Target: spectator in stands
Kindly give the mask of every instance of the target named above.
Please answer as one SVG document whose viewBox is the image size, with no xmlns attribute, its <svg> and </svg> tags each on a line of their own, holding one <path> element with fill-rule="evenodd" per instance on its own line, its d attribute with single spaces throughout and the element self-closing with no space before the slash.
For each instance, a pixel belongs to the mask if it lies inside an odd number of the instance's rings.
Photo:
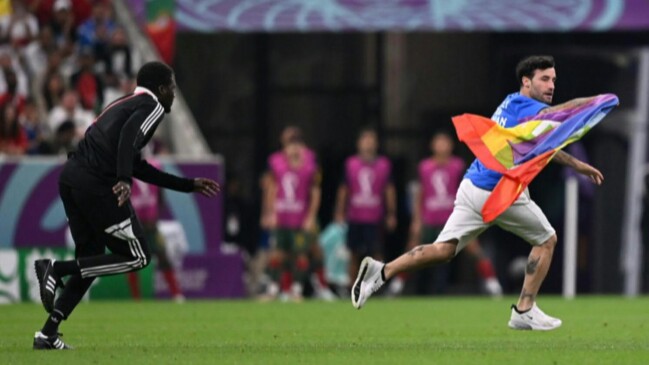
<svg viewBox="0 0 649 365">
<path fill-rule="evenodd" d="M 62 100 L 66 87 L 65 82 L 63 77 L 60 73 L 56 72 L 52 72 L 47 75 L 43 84 L 42 95 L 45 105 L 47 111 L 50 112 L 55 106 L 60 104 Z"/>
<path fill-rule="evenodd" d="M 78 60 L 79 66 L 79 70 L 71 76 L 71 80 L 70 81 L 71 87 L 77 91 L 82 106 L 85 110 L 94 111 L 99 111 L 103 104 L 103 83 L 101 78 L 94 70 L 95 61 L 92 53 L 88 50 L 83 50 L 79 56 Z"/>
<path fill-rule="evenodd" d="M 21 64 L 17 55 L 10 49 L 4 49 L 0 51 L 0 70 L 6 70 L 11 69 L 15 73 L 16 81 L 16 86 L 15 93 L 25 98 L 29 93 L 29 79 Z M 0 72 L 0 94 L 4 94 L 7 90 L 8 85 L 4 72 Z"/>
<path fill-rule="evenodd" d="M 83 136 L 86 130 L 92 123 L 94 119 L 94 114 L 84 110 L 79 104 L 77 94 L 74 90 L 69 90 L 64 93 L 62 101 L 60 105 L 54 107 L 50 112 L 48 118 L 48 126 L 51 131 L 57 131 L 62 123 L 66 121 L 71 121 L 74 123 L 76 130 L 76 135 L 79 139 Z"/>
<path fill-rule="evenodd" d="M 16 74 L 12 68 L 2 69 L 7 87 L 5 92 L 0 95 L 0 106 L 5 106 L 3 105 L 9 104 L 13 105 L 19 115 L 24 112 L 25 101 L 25 97 L 17 93 L 17 78 Z"/>
<path fill-rule="evenodd" d="M 47 65 L 45 73 L 47 76 L 51 73 L 60 73 L 64 78 L 67 82 L 75 71 L 78 69 L 77 58 L 76 52 L 70 55 L 66 55 L 60 50 L 56 49 L 47 54 Z"/>
<path fill-rule="evenodd" d="M 13 0 L 12 3 L 13 12 L 10 16 L 0 18 L 0 36 L 2 40 L 2 43 L 9 43 L 15 50 L 20 50 L 32 41 L 38 34 L 38 22 L 36 17 L 28 11 L 23 0 Z"/>
<path fill-rule="evenodd" d="M 28 143 L 26 133 L 20 125 L 14 105 L 7 104 L 0 108 L 0 155 L 4 154 L 13 155 L 23 155 L 27 149 Z"/>
<path fill-rule="evenodd" d="M 33 99 L 29 99 L 25 102 L 24 113 L 19 117 L 20 123 L 24 130 L 28 141 L 27 154 L 33 155 L 42 153 L 42 146 L 45 141 L 46 132 L 44 129 L 42 122 L 42 116 L 37 105 Z"/>
<path fill-rule="evenodd" d="M 45 75 L 48 64 L 48 54 L 57 51 L 58 47 L 54 39 L 51 27 L 45 25 L 41 30 L 37 39 L 26 47 L 24 51 L 26 66 L 30 77 L 38 79 L 41 76 Z"/>
<path fill-rule="evenodd" d="M 41 153 L 51 155 L 60 155 L 65 156 L 69 153 L 75 151 L 78 141 L 77 130 L 73 121 L 69 120 L 64 120 L 57 128 L 53 135 L 53 138 L 42 145 L 41 149 Z"/>
<path fill-rule="evenodd" d="M 115 29 L 111 39 L 109 63 L 107 65 L 107 74 L 115 74 L 122 78 L 125 77 L 132 78 L 132 61 L 131 50 L 128 43 L 128 39 L 126 33 L 123 28 L 119 27 Z"/>
<path fill-rule="evenodd" d="M 86 20 L 88 19 L 92 10 L 91 0 L 24 0 L 28 5 L 29 11 L 37 16 L 38 23 L 42 26 L 50 23 L 52 19 L 55 15 L 56 9 L 66 5 L 70 9 L 74 19 L 73 28 L 74 29 Z"/>
<path fill-rule="evenodd" d="M 131 78 L 127 78 L 123 77 L 121 78 L 114 74 L 109 74 L 105 76 L 105 77 L 104 102 L 104 107 L 105 107 L 112 102 L 117 99 L 127 94 L 132 93 L 135 87 L 135 80 Z"/>
<path fill-rule="evenodd" d="M 64 54 L 68 55 L 72 53 L 74 48 L 74 44 L 76 39 L 76 31 L 74 23 L 74 15 L 72 11 L 70 0 L 55 0 L 53 7 L 53 13 L 49 26 L 52 30 L 54 39 L 59 48 Z"/>
<path fill-rule="evenodd" d="M 112 16 L 112 9 L 110 4 L 106 2 L 100 1 L 93 6 L 92 16 L 78 27 L 78 45 L 81 50 L 89 49 L 93 52 L 96 60 L 104 65 L 106 71 L 109 63 L 111 38 L 116 26 Z"/>
</svg>

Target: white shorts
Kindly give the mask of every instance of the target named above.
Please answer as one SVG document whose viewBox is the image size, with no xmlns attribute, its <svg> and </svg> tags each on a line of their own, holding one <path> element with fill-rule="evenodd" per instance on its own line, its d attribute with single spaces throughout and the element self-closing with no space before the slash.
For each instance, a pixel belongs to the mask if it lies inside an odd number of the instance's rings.
<svg viewBox="0 0 649 365">
<path fill-rule="evenodd" d="M 542 244 L 555 234 L 555 231 L 538 205 L 530 199 L 529 192 L 527 188 L 510 207 L 493 221 L 489 223 L 485 223 L 482 218 L 481 211 L 491 192 L 477 187 L 468 179 L 464 179 L 461 183 L 457 193 L 454 208 L 436 242 L 448 242 L 452 240 L 458 240 L 456 254 L 460 252 L 468 243 L 493 224 L 497 225 L 503 229 L 513 233 L 527 241 L 532 245 L 538 245 Z"/>
</svg>

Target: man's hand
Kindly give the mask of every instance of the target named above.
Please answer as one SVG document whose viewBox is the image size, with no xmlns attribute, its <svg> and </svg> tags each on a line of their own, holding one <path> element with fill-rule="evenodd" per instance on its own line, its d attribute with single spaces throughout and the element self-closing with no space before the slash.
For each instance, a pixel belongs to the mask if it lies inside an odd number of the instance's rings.
<svg viewBox="0 0 649 365">
<path fill-rule="evenodd" d="M 215 197 L 220 191 L 220 187 L 218 183 L 213 180 L 205 178 L 194 178 L 194 189 L 193 191 L 201 194 L 207 197 Z"/>
<path fill-rule="evenodd" d="M 129 183 L 124 181 L 119 181 L 118 183 L 113 186 L 112 190 L 115 195 L 117 195 L 118 205 L 120 207 L 130 198 L 131 192 L 131 187 Z"/>
<path fill-rule="evenodd" d="M 591 181 L 597 185 L 601 185 L 604 179 L 603 175 L 600 171 L 588 164 L 581 162 L 574 168 L 577 172 L 590 178 Z"/>
</svg>

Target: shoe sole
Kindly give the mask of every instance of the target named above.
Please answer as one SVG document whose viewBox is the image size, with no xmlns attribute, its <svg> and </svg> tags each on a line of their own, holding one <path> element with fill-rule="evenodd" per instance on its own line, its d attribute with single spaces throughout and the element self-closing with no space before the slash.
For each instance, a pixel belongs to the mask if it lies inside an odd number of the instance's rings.
<svg viewBox="0 0 649 365">
<path fill-rule="evenodd" d="M 44 279 L 47 268 L 43 269 L 41 264 L 38 262 L 42 260 L 39 260 L 34 263 L 35 272 L 39 283 L 39 290 L 40 298 L 44 308 L 47 313 L 51 313 L 53 309 L 53 300 L 50 304 L 49 301 L 45 299 L 46 294 L 47 296 L 46 289 Z"/>
<path fill-rule="evenodd" d="M 535 328 L 531 325 L 527 323 L 515 322 L 510 320 L 508 323 L 509 328 L 513 329 L 514 330 L 523 330 L 544 331 L 550 331 L 558 328 L 561 327 L 561 323 L 555 327 L 549 327 L 545 328 L 539 327 Z"/>
<path fill-rule="evenodd" d="M 360 288 L 361 284 L 364 279 L 366 274 L 369 267 L 370 259 L 366 257 L 362 261 L 358 272 L 357 277 L 352 288 L 351 297 L 353 306 L 357 309 L 361 308 L 358 303 L 359 298 L 361 293 Z M 358 288 L 358 294 L 356 297 L 355 295 Z"/>
</svg>

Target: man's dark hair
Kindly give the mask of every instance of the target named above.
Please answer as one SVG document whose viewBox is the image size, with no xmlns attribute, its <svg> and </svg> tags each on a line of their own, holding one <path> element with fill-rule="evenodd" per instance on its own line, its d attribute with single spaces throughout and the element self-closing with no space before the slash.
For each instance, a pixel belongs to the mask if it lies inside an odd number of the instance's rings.
<svg viewBox="0 0 649 365">
<path fill-rule="evenodd" d="M 522 85 L 522 78 L 525 77 L 532 79 L 536 70 L 544 70 L 555 66 L 554 58 L 552 56 L 544 55 L 534 55 L 525 58 L 519 62 L 516 68 L 516 73 L 517 79 L 520 85 Z"/>
<path fill-rule="evenodd" d="M 171 82 L 173 71 L 169 66 L 161 62 L 153 61 L 154 62 L 149 62 L 143 65 L 138 72 L 137 77 L 137 85 L 146 88 L 155 93 L 158 93 L 158 87 L 164 85 L 169 85 Z"/>
<path fill-rule="evenodd" d="M 377 129 L 372 126 L 365 126 L 361 128 L 358 134 L 359 137 L 364 135 L 367 134 L 374 134 L 378 139 L 378 133 Z"/>
</svg>

